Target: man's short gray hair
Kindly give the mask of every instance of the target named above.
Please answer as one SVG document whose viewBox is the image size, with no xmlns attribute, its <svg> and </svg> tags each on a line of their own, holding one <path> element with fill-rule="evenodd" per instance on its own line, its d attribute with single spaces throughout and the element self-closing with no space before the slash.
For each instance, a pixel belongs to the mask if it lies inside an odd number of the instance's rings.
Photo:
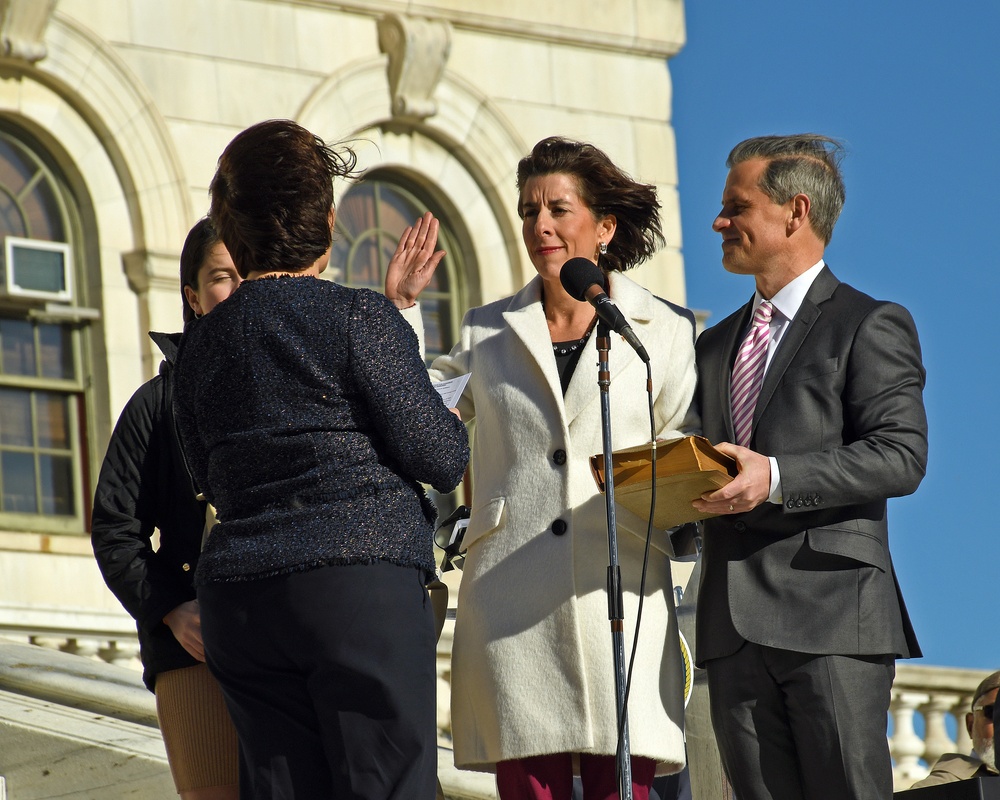
<svg viewBox="0 0 1000 800">
<path fill-rule="evenodd" d="M 736 145 L 730 153 L 726 163 L 729 168 L 751 159 L 762 159 L 768 162 L 760 181 L 760 188 L 774 203 L 784 204 L 797 194 L 806 194 L 810 200 L 809 218 L 812 229 L 828 245 L 845 200 L 845 188 L 839 166 L 844 154 L 844 147 L 839 141 L 817 134 L 808 133 L 783 136 L 772 135 L 750 138 Z"/>
</svg>

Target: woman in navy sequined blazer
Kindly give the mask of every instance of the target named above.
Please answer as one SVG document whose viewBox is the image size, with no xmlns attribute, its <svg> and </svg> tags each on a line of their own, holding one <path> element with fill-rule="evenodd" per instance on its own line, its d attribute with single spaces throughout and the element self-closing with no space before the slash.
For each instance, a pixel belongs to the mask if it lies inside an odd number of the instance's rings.
<svg viewBox="0 0 1000 800">
<path fill-rule="evenodd" d="M 353 152 L 334 149 L 293 122 L 273 119 L 238 134 L 224 151 L 211 186 L 211 216 L 245 281 L 227 303 L 186 330 L 177 365 L 177 422 L 194 477 L 220 515 L 196 574 L 207 660 L 222 686 L 242 743 L 242 797 L 342 797 L 417 800 L 434 797 L 436 764 L 434 627 L 424 582 L 434 565 L 431 545 L 436 511 L 419 484 L 450 492 L 463 476 L 469 454 L 466 430 L 433 389 L 419 354 L 416 337 L 394 306 L 379 293 L 342 287 L 319 277 L 329 260 L 333 217 L 332 180 L 353 173 Z"/>
</svg>

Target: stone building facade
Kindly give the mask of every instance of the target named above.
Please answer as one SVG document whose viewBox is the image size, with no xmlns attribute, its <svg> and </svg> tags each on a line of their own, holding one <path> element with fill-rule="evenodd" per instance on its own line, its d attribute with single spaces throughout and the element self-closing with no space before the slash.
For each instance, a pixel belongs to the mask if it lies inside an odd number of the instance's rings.
<svg viewBox="0 0 1000 800">
<path fill-rule="evenodd" d="M 330 277 L 354 285 L 381 285 L 381 269 L 402 227 L 428 207 L 440 217 L 448 256 L 423 304 L 429 351 L 446 349 L 465 309 L 511 294 L 534 274 L 521 243 L 514 182 L 515 163 L 541 138 L 555 134 L 591 141 L 637 178 L 658 185 L 668 246 L 634 275 L 660 296 L 685 303 L 669 61 L 686 41 L 682 0 L 0 0 L 0 459 L 0 638 L 27 640 L 134 666 L 135 626 L 103 584 L 88 541 L 90 503 L 107 440 L 118 416 L 134 389 L 155 373 L 159 359 L 145 331 L 181 328 L 177 261 L 185 234 L 208 209 L 207 189 L 219 154 L 236 133 L 261 119 L 293 118 L 325 139 L 352 141 L 366 173 L 357 186 L 339 185 L 337 246 Z M 892 698 L 897 789 L 912 783 L 941 752 L 970 746 L 960 721 L 980 674 L 903 666 Z M 697 798 L 725 797 L 698 678 L 687 725 Z M 926 742 L 913 733 L 917 713 L 926 717 Z M 959 720 L 956 743 L 945 732 L 947 715 Z M 675 582 L 685 584 L 688 572 L 679 564 Z M 694 609 L 681 606 L 682 628 Z"/>
<path fill-rule="evenodd" d="M 263 118 L 293 118 L 327 140 L 351 140 L 366 174 L 357 186 L 337 185 L 338 231 L 331 278 L 354 285 L 381 286 L 381 271 L 402 227 L 428 207 L 441 218 L 448 256 L 424 305 L 429 351 L 447 349 L 465 309 L 514 292 L 534 274 L 521 242 L 514 178 L 516 163 L 536 141 L 553 133 L 590 141 L 607 150 L 628 172 L 659 187 L 668 247 L 636 274 L 660 296 L 685 302 L 668 59 L 685 43 L 682 0 L 0 0 L 0 230 L 6 244 L 0 306 L 0 634 L 58 639 L 65 649 L 101 651 L 106 660 L 128 660 L 133 625 L 101 582 L 87 537 L 91 497 L 107 441 L 118 415 L 135 388 L 155 373 L 159 358 L 145 331 L 180 329 L 178 257 L 187 230 L 208 209 L 208 185 L 220 152 L 236 133 Z"/>
</svg>

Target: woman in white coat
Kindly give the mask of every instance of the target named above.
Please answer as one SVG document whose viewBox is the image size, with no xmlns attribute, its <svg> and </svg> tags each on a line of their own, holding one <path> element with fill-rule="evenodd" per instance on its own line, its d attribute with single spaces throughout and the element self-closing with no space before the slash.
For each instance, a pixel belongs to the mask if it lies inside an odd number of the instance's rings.
<svg viewBox="0 0 1000 800">
<path fill-rule="evenodd" d="M 617 797 L 615 680 L 606 588 L 608 549 L 605 505 L 589 469 L 588 457 L 602 450 L 600 394 L 597 384 L 594 307 L 571 297 L 560 284 L 560 270 L 567 260 L 581 256 L 597 263 L 607 276 L 607 292 L 623 312 L 651 356 L 656 433 L 668 439 L 697 424 L 690 411 L 695 382 L 693 321 L 620 273 L 648 258 L 662 242 L 655 187 L 634 182 L 594 146 L 553 137 L 538 143 L 518 166 L 517 181 L 523 240 L 538 275 L 516 295 L 467 312 L 455 349 L 432 364 L 434 380 L 472 372 L 459 407 L 464 420 L 476 420 L 472 466 L 473 500 L 453 650 L 451 710 L 456 764 L 461 768 L 496 772 L 501 799 L 569 800 L 574 771 L 581 775 L 586 800 Z M 665 553 L 653 548 L 648 569 L 645 600 L 629 706 L 634 798 L 647 798 L 655 773 L 672 773 L 683 768 L 683 675 L 673 603 L 670 565 Z M 650 430 L 645 366 L 629 346 L 616 337 L 610 354 L 612 430 L 615 449 L 648 442 Z M 418 325 L 414 302 L 444 253 L 433 252 L 438 223 L 427 215 L 402 237 L 385 292 Z M 624 594 L 626 661 L 631 655 L 646 530 L 645 522 L 618 508 L 618 544 Z"/>
</svg>

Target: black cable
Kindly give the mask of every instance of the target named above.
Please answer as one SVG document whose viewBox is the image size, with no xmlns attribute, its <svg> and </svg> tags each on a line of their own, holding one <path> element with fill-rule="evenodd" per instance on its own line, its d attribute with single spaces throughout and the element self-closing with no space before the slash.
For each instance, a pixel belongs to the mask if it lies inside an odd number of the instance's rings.
<svg viewBox="0 0 1000 800">
<path fill-rule="evenodd" d="M 644 599 L 653 525 L 653 520 L 656 504 L 657 481 L 656 434 L 651 364 L 647 362 L 647 393 L 650 427 L 651 463 L 651 480 L 650 509 L 647 525 L 647 530 L 640 585 L 634 636 L 627 674 L 622 714 L 618 732 L 616 748 L 616 770 L 619 763 L 619 757 L 623 742 L 625 724 L 628 718 L 628 707 L 634 663 L 638 644 Z M 622 777 L 619 770 L 617 781 L 620 787 Z M 607 478 L 613 480 L 613 475 Z"/>
</svg>

